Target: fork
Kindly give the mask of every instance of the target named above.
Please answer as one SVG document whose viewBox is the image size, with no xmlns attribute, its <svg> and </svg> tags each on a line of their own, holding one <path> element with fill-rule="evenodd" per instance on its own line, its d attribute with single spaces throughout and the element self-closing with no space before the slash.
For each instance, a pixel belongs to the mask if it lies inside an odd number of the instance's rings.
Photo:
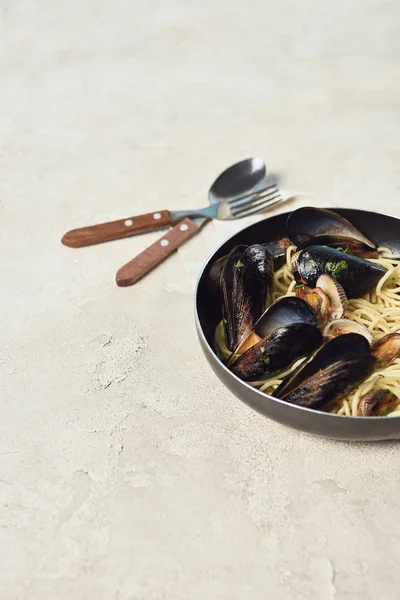
<svg viewBox="0 0 400 600">
<path fill-rule="evenodd" d="M 121 287 L 131 286 L 162 262 L 176 250 L 186 241 L 195 235 L 206 221 L 211 219 L 226 220 L 234 220 L 250 216 L 261 212 L 282 201 L 282 197 L 276 184 L 264 188 L 248 196 L 237 199 L 225 200 L 211 205 L 204 209 L 195 210 L 170 212 L 172 223 L 183 219 L 165 235 L 119 269 L 116 275 L 116 284 Z"/>
<path fill-rule="evenodd" d="M 219 218 L 224 219 L 231 218 L 225 206 L 219 207 L 221 203 L 225 205 L 227 199 L 231 204 L 233 216 L 240 207 L 242 202 L 245 207 L 256 195 L 269 194 L 276 182 L 269 181 L 269 185 L 265 184 L 261 189 L 252 190 L 235 197 L 221 199 L 215 194 L 211 194 L 212 188 L 209 193 L 212 206 L 201 210 L 194 210 L 174 211 L 162 210 L 118 220 L 79 228 L 71 230 L 64 234 L 61 241 L 66 246 L 78 248 L 128 237 L 136 234 L 149 232 L 177 224 L 183 217 L 205 216 L 209 218 Z M 218 207 L 222 209 L 219 217 Z"/>
</svg>

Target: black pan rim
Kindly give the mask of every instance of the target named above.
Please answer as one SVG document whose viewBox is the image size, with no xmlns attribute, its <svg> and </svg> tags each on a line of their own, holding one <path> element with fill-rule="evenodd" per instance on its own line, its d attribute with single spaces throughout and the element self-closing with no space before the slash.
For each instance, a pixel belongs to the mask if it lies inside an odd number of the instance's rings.
<svg viewBox="0 0 400 600">
<path fill-rule="evenodd" d="M 198 303 L 198 289 L 204 273 L 213 258 L 225 244 L 238 235 L 253 227 L 254 225 L 278 216 L 285 218 L 294 211 L 286 211 L 288 212 L 275 214 L 255 222 L 231 235 L 226 239 L 209 255 L 200 271 L 196 282 L 194 291 L 195 305 L 195 322 L 197 331 L 208 350 L 228 376 L 237 381 L 239 385 L 251 390 L 261 398 L 266 398 L 282 405 L 288 406 L 288 403 L 263 392 L 246 382 L 242 380 L 229 370 L 217 355 L 204 334 L 203 328 L 199 318 L 197 305 Z M 353 416 L 339 415 L 297 405 L 291 403 L 290 407 L 303 412 L 316 414 L 319 416 L 324 416 L 328 419 L 341 419 L 341 420 L 373 423 L 382 421 L 382 417 L 370 416 Z M 377 215 L 387 217 L 396 220 L 400 222 L 400 217 L 390 214 L 348 207 L 330 206 L 317 207 L 333 211 L 349 210 L 363 214 L 367 214 L 371 216 Z"/>
</svg>

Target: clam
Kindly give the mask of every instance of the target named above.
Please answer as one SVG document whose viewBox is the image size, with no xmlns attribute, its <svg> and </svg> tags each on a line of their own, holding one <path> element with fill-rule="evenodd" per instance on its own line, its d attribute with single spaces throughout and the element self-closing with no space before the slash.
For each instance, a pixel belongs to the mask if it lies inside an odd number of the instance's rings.
<svg viewBox="0 0 400 600">
<path fill-rule="evenodd" d="M 331 276 L 325 274 L 320 276 L 316 282 L 316 287 L 312 289 L 306 286 L 301 286 L 296 289 L 296 293 L 297 297 L 301 298 L 308 302 L 315 312 L 319 329 L 324 329 L 328 321 L 338 319 L 343 316 L 348 304 L 346 295 L 342 286 L 337 282 L 333 280 Z"/>
<path fill-rule="evenodd" d="M 324 274 L 328 274 L 343 287 L 344 291 L 348 298 L 358 298 L 375 288 L 381 277 L 386 273 L 386 268 L 356 256 L 350 255 L 338 250 L 324 246 L 316 245 L 307 248 L 300 253 L 294 275 L 298 283 L 302 283 L 312 288 L 316 286 L 318 278 Z"/>
<path fill-rule="evenodd" d="M 320 330 L 324 329 L 328 321 L 330 308 L 330 302 L 328 296 L 318 287 L 313 289 L 306 286 L 299 286 L 296 290 L 296 296 L 301 299 L 307 302 L 311 307 L 314 310 L 317 322 L 317 325 Z"/>
<path fill-rule="evenodd" d="M 241 341 L 251 330 L 254 324 L 263 312 L 267 299 L 271 292 L 273 281 L 273 259 L 268 249 L 261 245 L 256 244 L 248 247 L 240 246 L 234 248 L 224 260 L 219 271 L 218 285 L 222 307 L 222 313 L 226 340 L 228 348 L 232 350 L 238 346 Z"/>
<path fill-rule="evenodd" d="M 327 342 L 284 379 L 278 388 L 274 391 L 273 396 L 291 403 L 311 408 L 316 408 L 322 410 L 329 410 L 335 402 L 346 396 L 372 373 L 376 359 L 369 354 L 369 345 L 366 339 L 358 334 L 350 333 L 334 338 Z"/>
<path fill-rule="evenodd" d="M 390 365 L 398 358 L 400 358 L 400 333 L 392 333 L 383 337 L 379 341 L 374 344 L 371 350 L 371 354 L 377 359 L 377 368 L 385 368 Z"/>
<path fill-rule="evenodd" d="M 349 333 L 356 333 L 365 337 L 370 345 L 372 344 L 373 340 L 373 336 L 371 332 L 363 325 L 349 319 L 339 319 L 332 321 L 327 325 L 323 331 L 324 338 L 332 338 Z"/>
<path fill-rule="evenodd" d="M 325 293 L 329 300 L 329 309 L 328 313 L 329 319 L 335 320 L 341 318 L 347 308 L 348 302 L 347 297 L 343 288 L 340 283 L 336 281 L 328 274 L 323 274 L 317 279 L 316 284 L 317 288 L 321 289 Z"/>
<path fill-rule="evenodd" d="M 364 235 L 345 218 L 330 210 L 322 209 L 311 207 L 304 207 L 293 212 L 289 215 L 286 225 L 289 238 L 293 243 L 301 249 L 316 244 L 329 246 L 335 248 L 340 247 L 351 254 L 366 258 L 374 258 L 378 256 L 376 244 Z"/>
<path fill-rule="evenodd" d="M 297 267 L 299 256 L 300 256 L 302 251 L 300 250 L 298 250 L 292 255 L 291 260 L 291 266 L 292 272 L 296 272 L 297 271 Z"/>
<path fill-rule="evenodd" d="M 398 405 L 400 401 L 389 389 L 374 389 L 366 394 L 361 398 L 358 406 L 357 415 L 360 416 L 384 416 Z"/>
</svg>

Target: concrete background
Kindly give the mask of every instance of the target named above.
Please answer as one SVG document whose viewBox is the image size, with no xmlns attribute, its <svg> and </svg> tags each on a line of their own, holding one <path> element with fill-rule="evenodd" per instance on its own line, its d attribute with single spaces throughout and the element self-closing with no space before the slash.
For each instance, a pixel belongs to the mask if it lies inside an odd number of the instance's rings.
<svg viewBox="0 0 400 600">
<path fill-rule="evenodd" d="M 247 156 L 262 155 L 271 169 L 283 173 L 285 188 L 315 192 L 318 203 L 378 209 L 399 215 L 400 3 L 395 0 L 306 0 L 240 0 L 0 0 L 0 258 L 1 280 L 0 391 L 0 596 L 2 600 L 163 600 L 277 600 L 399 600 L 400 462 L 398 444 L 353 445 L 309 437 L 264 419 L 236 400 L 209 371 L 195 336 L 193 320 L 193 284 L 199 269 L 213 248 L 237 228 L 247 224 L 212 223 L 167 262 L 134 287 L 119 290 L 113 283 L 116 269 L 158 237 L 158 233 L 76 251 L 60 246 L 60 236 L 69 228 L 152 210 L 205 206 L 208 186 L 221 169 Z"/>
</svg>

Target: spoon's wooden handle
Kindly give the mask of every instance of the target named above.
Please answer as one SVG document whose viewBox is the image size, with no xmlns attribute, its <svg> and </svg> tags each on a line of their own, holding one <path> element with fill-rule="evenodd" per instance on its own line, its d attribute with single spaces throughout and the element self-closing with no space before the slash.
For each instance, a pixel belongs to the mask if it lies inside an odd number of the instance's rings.
<svg viewBox="0 0 400 600">
<path fill-rule="evenodd" d="M 116 282 L 119 287 L 126 287 L 132 285 L 153 269 L 170 255 L 187 240 L 201 229 L 198 224 L 186 218 L 173 228 L 165 235 L 126 264 L 119 269 L 116 275 Z"/>
<path fill-rule="evenodd" d="M 66 233 L 61 240 L 63 244 L 70 247 L 77 248 L 128 237 L 136 234 L 148 232 L 167 226 L 171 224 L 171 219 L 169 211 L 164 210 L 154 212 L 105 223 L 72 230 Z"/>
</svg>

